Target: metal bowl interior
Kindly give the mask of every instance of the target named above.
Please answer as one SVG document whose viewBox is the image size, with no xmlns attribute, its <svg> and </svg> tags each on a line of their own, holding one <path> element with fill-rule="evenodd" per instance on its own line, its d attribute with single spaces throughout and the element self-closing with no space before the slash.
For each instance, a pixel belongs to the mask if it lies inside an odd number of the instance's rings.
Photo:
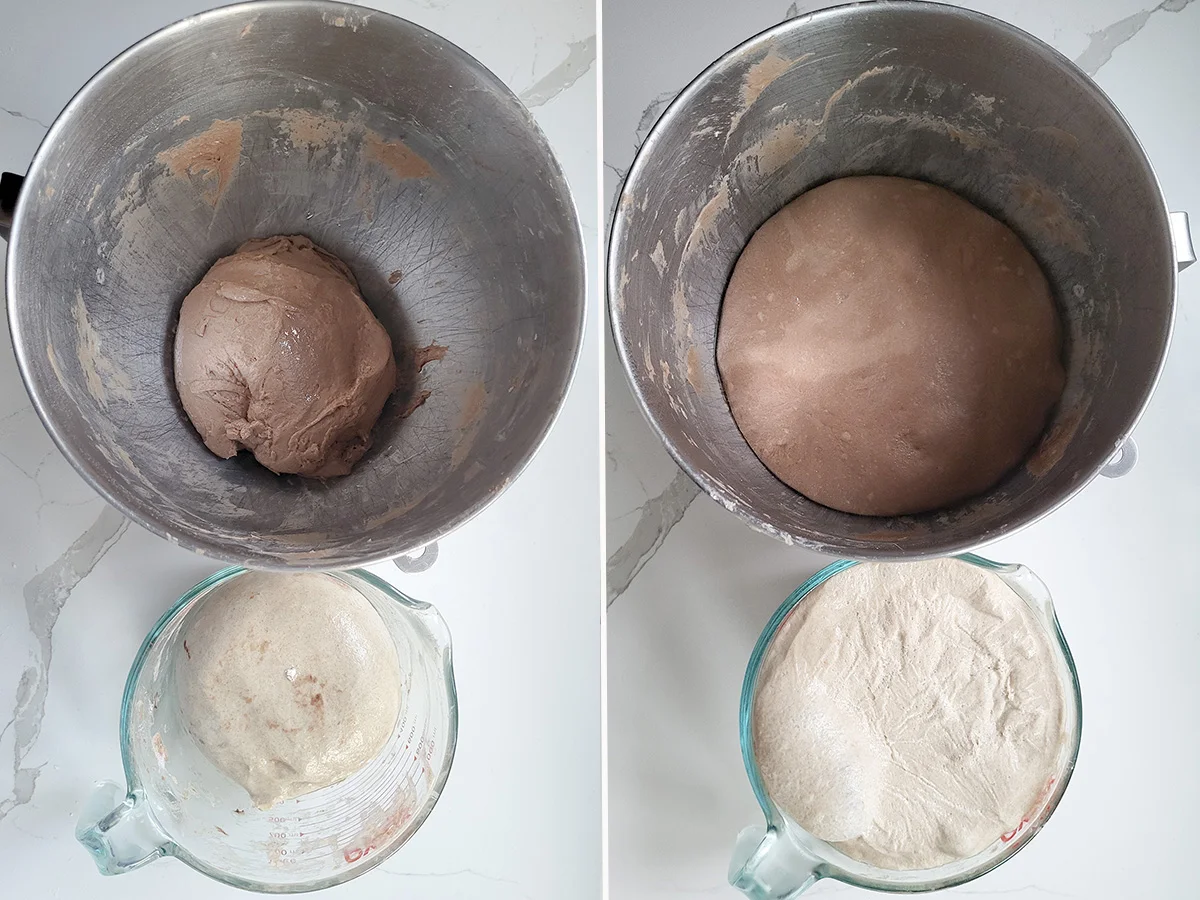
<svg viewBox="0 0 1200 900">
<path fill-rule="evenodd" d="M 196 551 L 257 567 L 341 568 L 415 549 L 460 525 L 495 498 L 529 461 L 553 422 L 570 382 L 582 335 L 586 283 L 582 241 L 567 183 L 545 139 L 526 108 L 494 75 L 449 42 L 407 21 L 354 6 L 304 0 L 270 0 L 213 10 L 170 26 L 123 53 L 85 86 L 55 123 L 31 165 L 15 215 L 7 269 L 10 323 L 20 367 L 39 413 L 62 451 L 104 496 L 144 526 Z M 177 402 L 172 373 L 173 332 L 180 301 L 214 261 L 250 237 L 303 233 L 347 262 L 397 350 L 403 385 L 384 410 L 370 451 L 350 475 L 325 482 L 273 475 L 246 455 L 221 461 L 206 450 Z M 433 343 L 447 348 L 445 357 L 418 370 L 416 349 Z"/>
<path fill-rule="evenodd" d="M 1172 326 L 1176 275 L 1167 213 L 1154 173 L 1129 126 L 1093 82 L 1057 52 L 1012 26 L 967 10 L 931 3 L 890 1 L 837 7 L 789 21 L 732 50 L 697 78 L 659 120 L 634 163 L 616 208 L 609 252 L 609 301 L 617 345 L 638 402 L 676 460 L 711 496 L 758 530 L 826 552 L 856 558 L 919 558 L 966 550 L 1025 526 L 1061 504 L 1098 473 L 1132 430 L 1159 376 Z M 715 337 L 722 295 L 736 259 L 757 227 L 796 195 L 829 179 L 858 173 L 914 177 L 947 187 L 1012 226 L 1046 271 L 1066 324 L 1068 385 L 1041 441 L 1026 461 L 987 493 L 954 508 L 919 516 L 881 518 L 850 515 L 811 502 L 775 478 L 751 451 L 732 418 L 716 367 Z"/>
</svg>

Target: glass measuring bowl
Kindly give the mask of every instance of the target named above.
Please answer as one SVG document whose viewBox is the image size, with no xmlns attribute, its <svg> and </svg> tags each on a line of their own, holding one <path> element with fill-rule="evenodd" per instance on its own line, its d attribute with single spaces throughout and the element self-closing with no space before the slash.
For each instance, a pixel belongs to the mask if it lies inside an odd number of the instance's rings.
<svg viewBox="0 0 1200 900">
<path fill-rule="evenodd" d="M 743 759 L 753 789 L 767 820 L 765 826 L 752 826 L 740 832 L 729 871 L 729 882 L 752 900 L 791 900 L 824 878 L 885 892 L 925 892 L 955 886 L 979 877 L 1012 857 L 1042 828 L 1060 801 L 1074 768 L 1080 744 L 1082 706 L 1078 679 L 1073 660 L 1056 618 L 1048 588 L 1025 566 L 992 562 L 969 553 L 955 558 L 997 574 L 1033 611 L 1056 649 L 1056 671 L 1064 687 L 1064 742 L 1053 774 L 1031 809 L 1011 831 L 997 836 L 993 844 L 974 856 L 931 869 L 903 871 L 885 870 L 854 860 L 804 830 L 773 803 L 766 792 L 755 758 L 752 723 L 759 673 L 775 639 L 789 615 L 813 589 L 859 562 L 844 560 L 830 564 L 794 591 L 770 618 L 751 655 L 741 693 L 739 720 Z"/>
<path fill-rule="evenodd" d="M 375 760 L 342 782 L 260 811 L 244 789 L 213 767 L 186 732 L 176 703 L 175 656 L 181 651 L 186 622 L 214 588 L 247 572 L 233 567 L 211 577 L 188 592 L 157 623 L 142 644 L 126 682 L 121 713 L 121 751 L 128 789 L 107 781 L 99 786 L 82 808 L 75 833 L 104 874 L 121 874 L 164 856 L 174 856 L 207 875 L 235 887 L 273 893 L 314 890 L 342 883 L 380 864 L 411 837 L 431 812 L 449 775 L 457 734 L 457 708 L 449 633 L 439 614 L 430 605 L 412 600 L 372 574 L 361 570 L 327 573 L 357 590 L 375 607 L 395 641 L 401 669 L 402 707 L 392 736 Z"/>
</svg>

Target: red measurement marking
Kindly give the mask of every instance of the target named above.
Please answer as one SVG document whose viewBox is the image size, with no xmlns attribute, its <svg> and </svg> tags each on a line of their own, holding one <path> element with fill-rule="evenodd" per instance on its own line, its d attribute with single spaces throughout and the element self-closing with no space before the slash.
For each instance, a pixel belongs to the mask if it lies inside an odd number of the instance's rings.
<svg viewBox="0 0 1200 900">
<path fill-rule="evenodd" d="M 412 810 L 406 805 L 391 814 L 382 824 L 367 840 L 364 846 L 347 849 L 342 852 L 347 865 L 356 862 L 384 843 L 411 818 Z"/>
<path fill-rule="evenodd" d="M 1051 777 L 1036 799 L 1031 810 L 1022 818 L 1016 827 L 1000 836 L 1001 843 L 1007 843 L 1014 839 L 1032 820 L 1035 814 L 1040 810 L 1051 793 L 1057 779 Z"/>
</svg>

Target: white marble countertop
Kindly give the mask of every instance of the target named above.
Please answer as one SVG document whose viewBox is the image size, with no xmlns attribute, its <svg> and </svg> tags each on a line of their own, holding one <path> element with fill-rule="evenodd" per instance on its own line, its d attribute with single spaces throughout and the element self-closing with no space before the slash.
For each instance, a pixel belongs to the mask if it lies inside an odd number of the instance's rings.
<svg viewBox="0 0 1200 900">
<path fill-rule="evenodd" d="M 440 543 L 440 558 L 429 572 L 405 576 L 389 564 L 374 569 L 406 592 L 439 607 L 453 634 L 461 719 L 458 752 L 443 798 L 416 836 L 381 868 L 333 891 L 344 897 L 527 898 L 599 897 L 601 872 L 600 607 L 596 572 L 599 540 L 598 305 L 593 291 L 587 336 L 574 386 L 556 427 L 529 468 L 490 508 Z M 244 897 L 170 859 L 118 878 L 103 879 L 73 837 L 75 812 L 95 780 L 121 778 L 117 725 L 123 684 L 137 647 L 154 621 L 182 592 L 220 567 L 130 525 L 86 486 L 55 449 L 28 402 L 13 359 L 4 323 L 0 328 L 0 624 L 0 863 L 5 897 Z M 595 12 L 589 0 L 530 0 L 500 5 L 481 0 L 372 0 L 371 4 L 435 30 L 476 56 L 522 96 L 547 134 L 574 188 L 593 274 L 597 272 Z M 119 0 L 113 3 L 53 0 L 39 4 L 5 4 L 0 32 L 0 169 L 23 173 L 48 124 L 86 79 L 123 48 L 157 28 L 213 4 L 200 0 Z"/>
<path fill-rule="evenodd" d="M 1084 733 L 1078 768 L 1061 805 L 1043 832 L 1016 857 L 992 873 L 950 893 L 963 896 L 1118 898 L 1197 896 L 1189 861 L 1200 838 L 1200 707 L 1195 698 L 1200 679 L 1200 485 L 1195 446 L 1200 434 L 1200 269 L 1181 275 L 1175 339 L 1159 386 L 1135 433 L 1141 461 L 1121 480 L 1098 479 L 1062 509 L 1020 534 L 985 548 L 986 557 L 1027 563 L 1048 583 L 1077 663 L 1084 697 Z M 737 897 L 724 878 L 734 838 L 743 826 L 762 821 L 739 756 L 737 716 L 742 674 L 755 640 L 776 605 L 828 560 L 752 532 L 697 489 L 673 464 L 637 410 L 610 340 L 605 350 L 609 584 L 608 650 L 610 877 L 615 900 Z M 978 0 L 963 4 L 1014 23 L 1054 45 L 1092 74 L 1128 118 L 1148 151 L 1171 207 L 1200 214 L 1200 179 L 1195 160 L 1200 141 L 1200 2 L 1140 0 Z M 604 156 L 609 202 L 642 139 L 669 100 L 719 54 L 788 16 L 830 4 L 821 2 L 689 0 L 606 0 L 604 7 Z M 826 880 L 809 895 L 850 894 L 854 889 Z"/>
</svg>

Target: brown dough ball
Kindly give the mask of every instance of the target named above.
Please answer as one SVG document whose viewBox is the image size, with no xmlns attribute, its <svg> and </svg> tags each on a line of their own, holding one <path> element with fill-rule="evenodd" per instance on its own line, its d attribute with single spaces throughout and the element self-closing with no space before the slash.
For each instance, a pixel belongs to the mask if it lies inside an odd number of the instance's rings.
<svg viewBox="0 0 1200 900">
<path fill-rule="evenodd" d="M 761 226 L 739 258 L 724 297 L 718 331 L 717 362 L 733 417 L 753 451 L 777 477 L 814 501 L 843 512 L 882 516 L 913 514 L 946 507 L 989 489 L 1022 459 L 1040 435 L 1065 383 L 1060 320 L 1046 280 L 1034 258 L 1009 228 L 951 192 L 923 182 L 893 177 L 866 176 L 838 179 L 802 194 Z"/>
<path fill-rule="evenodd" d="M 362 299 L 353 276 L 344 263 L 300 235 L 247 241 L 232 255 L 218 260 L 182 303 L 175 344 L 175 379 L 183 407 L 209 449 L 222 458 L 232 457 L 242 448 L 251 450 L 258 461 L 273 471 L 325 478 L 347 474 L 370 446 L 370 432 L 396 383 L 396 368 L 389 336 Z"/>
</svg>

